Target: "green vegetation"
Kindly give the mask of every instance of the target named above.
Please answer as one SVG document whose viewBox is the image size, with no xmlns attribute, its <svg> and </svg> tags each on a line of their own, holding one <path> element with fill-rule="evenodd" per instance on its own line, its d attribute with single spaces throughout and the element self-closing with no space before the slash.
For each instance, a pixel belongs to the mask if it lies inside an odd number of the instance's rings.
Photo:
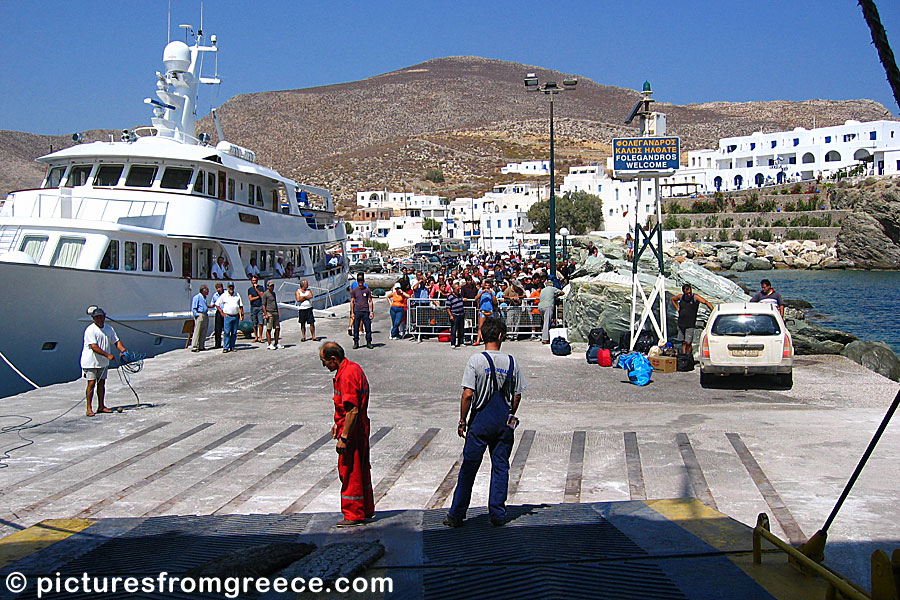
<svg viewBox="0 0 900 600">
<path fill-rule="evenodd" d="M 748 232 L 748 239 L 751 239 L 764 242 L 770 242 L 773 240 L 773 236 L 772 232 L 768 229 L 763 229 L 759 230 L 755 229 Z"/>
<path fill-rule="evenodd" d="M 442 226 L 440 222 L 432 218 L 427 218 L 424 222 L 422 226 L 424 230 L 434 232 L 438 232 L 441 230 Z"/>
<path fill-rule="evenodd" d="M 576 192 L 567 192 L 562 196 L 556 198 L 556 228 L 568 227 L 571 235 L 582 235 L 590 231 L 603 229 L 603 209 L 601 197 L 582 191 Z M 535 204 L 528 210 L 528 218 L 532 223 L 536 233 L 545 233 L 549 231 L 549 201 L 543 201 Z"/>
<path fill-rule="evenodd" d="M 367 239 L 363 241 L 363 246 L 371 248 L 376 251 L 387 251 L 389 248 L 389 244 L 386 242 L 380 242 L 376 240 Z"/>
<path fill-rule="evenodd" d="M 729 237 L 728 230 L 726 229 L 720 229 L 718 233 L 718 241 L 723 242 L 724 242 L 728 241 Z"/>
<path fill-rule="evenodd" d="M 815 240 L 819 239 L 819 234 L 816 232 L 807 230 L 802 232 L 798 229 L 788 229 L 785 233 L 784 238 L 791 240 Z"/>
<path fill-rule="evenodd" d="M 441 169 L 437 168 L 430 168 L 426 170 L 424 177 L 425 180 L 430 181 L 434 183 L 441 183 L 445 181 L 444 175 Z"/>
<path fill-rule="evenodd" d="M 744 235 L 742 230 L 738 229 L 733 231 L 732 236 L 732 240 L 738 241 L 742 241 L 744 239 Z"/>
<path fill-rule="evenodd" d="M 353 225 L 349 222 L 345 222 L 345 230 L 347 235 L 353 233 L 354 229 Z"/>
</svg>

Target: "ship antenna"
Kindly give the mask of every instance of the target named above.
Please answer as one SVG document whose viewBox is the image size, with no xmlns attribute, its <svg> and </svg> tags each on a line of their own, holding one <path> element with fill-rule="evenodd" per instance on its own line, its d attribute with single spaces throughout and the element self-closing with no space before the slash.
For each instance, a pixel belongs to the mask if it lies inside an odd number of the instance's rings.
<svg viewBox="0 0 900 600">
<path fill-rule="evenodd" d="M 168 4 L 167 27 L 167 45 L 171 40 L 171 0 L 169 0 Z"/>
</svg>

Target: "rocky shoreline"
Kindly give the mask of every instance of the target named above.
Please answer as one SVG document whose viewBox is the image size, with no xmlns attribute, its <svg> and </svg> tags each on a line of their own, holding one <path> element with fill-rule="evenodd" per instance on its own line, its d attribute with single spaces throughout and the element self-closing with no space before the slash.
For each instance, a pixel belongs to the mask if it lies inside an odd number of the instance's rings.
<svg viewBox="0 0 900 600">
<path fill-rule="evenodd" d="M 590 329 L 602 326 L 615 339 L 629 328 L 631 297 L 631 262 L 626 260 L 624 246 L 616 240 L 584 237 L 574 240 L 574 254 L 580 258 L 577 269 L 571 277 L 563 308 L 570 339 L 584 342 Z M 679 293 L 682 284 L 690 283 L 695 291 L 715 304 L 723 302 L 747 302 L 750 297 L 736 282 L 715 273 L 708 266 L 710 262 L 720 265 L 729 264 L 730 270 L 773 269 L 775 263 L 786 264 L 784 252 L 777 254 L 781 244 L 755 244 L 751 242 L 725 242 L 712 244 L 701 243 L 692 248 L 683 243 L 670 248 L 665 259 L 667 297 Z M 799 305 L 787 307 L 785 314 L 797 355 L 842 354 L 887 377 L 900 379 L 900 361 L 884 343 L 859 342 L 856 336 L 842 331 L 821 327 L 807 320 L 804 309 Z M 802 256 L 811 253 L 819 254 L 818 268 L 840 268 L 821 266 L 829 250 L 811 242 L 805 246 L 786 242 L 791 256 L 810 262 Z M 656 273 L 653 259 L 645 253 L 639 262 L 639 277 L 647 293 L 654 283 Z M 677 316 L 667 302 L 667 325 L 669 333 L 676 331 Z M 601 250 L 598 257 L 586 257 L 583 250 L 589 239 Z M 698 318 L 698 327 L 703 328 L 710 312 L 702 306 Z M 747 266 L 735 268 L 738 262 L 742 262 Z M 693 256 L 688 257 L 689 248 Z"/>
<path fill-rule="evenodd" d="M 836 246 L 809 240 L 800 241 L 766 242 L 749 240 L 745 241 L 713 242 L 678 242 L 665 249 L 664 253 L 679 263 L 689 260 L 711 271 L 736 271 L 782 269 L 810 270 L 829 269 L 845 269 L 854 268 L 854 262 L 839 259 Z"/>
</svg>

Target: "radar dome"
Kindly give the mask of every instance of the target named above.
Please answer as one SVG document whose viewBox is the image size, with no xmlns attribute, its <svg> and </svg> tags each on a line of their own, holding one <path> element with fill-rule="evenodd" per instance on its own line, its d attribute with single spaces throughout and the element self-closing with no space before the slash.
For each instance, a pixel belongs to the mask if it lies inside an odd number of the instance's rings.
<svg viewBox="0 0 900 600">
<path fill-rule="evenodd" d="M 188 46 L 184 42 L 178 41 L 173 41 L 168 44 L 164 50 L 163 60 L 166 66 L 167 72 L 174 71 L 184 72 L 189 70 L 190 66 L 190 51 Z"/>
</svg>

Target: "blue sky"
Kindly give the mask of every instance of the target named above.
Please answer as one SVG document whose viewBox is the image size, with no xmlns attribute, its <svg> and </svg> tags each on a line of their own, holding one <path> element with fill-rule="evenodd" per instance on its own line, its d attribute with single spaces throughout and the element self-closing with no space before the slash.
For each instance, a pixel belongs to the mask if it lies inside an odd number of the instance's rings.
<svg viewBox="0 0 900 600">
<path fill-rule="evenodd" d="M 659 101 L 677 102 L 872 98 L 897 115 L 898 110 L 859 8 L 854 0 L 754 0 L 610 2 L 606 0 L 555 2 L 471 0 L 434 2 L 430 0 L 365 2 L 256 1 L 208 0 L 204 5 L 204 33 L 219 36 L 221 86 L 200 96 L 201 114 L 239 93 L 307 87 L 357 80 L 442 56 L 473 55 L 532 64 L 590 78 L 599 83 L 636 89 L 649 78 Z M 149 123 L 150 112 L 141 100 L 152 94 L 166 39 L 168 0 L 68 1 L 0 0 L 0 19 L 4 25 L 0 43 L 0 128 L 48 134 L 63 134 L 94 128 L 121 128 Z M 172 39 L 183 39 L 178 23 L 199 24 L 199 0 L 172 0 Z M 900 1 L 882 0 L 877 4 L 894 50 L 900 58 Z"/>
</svg>

